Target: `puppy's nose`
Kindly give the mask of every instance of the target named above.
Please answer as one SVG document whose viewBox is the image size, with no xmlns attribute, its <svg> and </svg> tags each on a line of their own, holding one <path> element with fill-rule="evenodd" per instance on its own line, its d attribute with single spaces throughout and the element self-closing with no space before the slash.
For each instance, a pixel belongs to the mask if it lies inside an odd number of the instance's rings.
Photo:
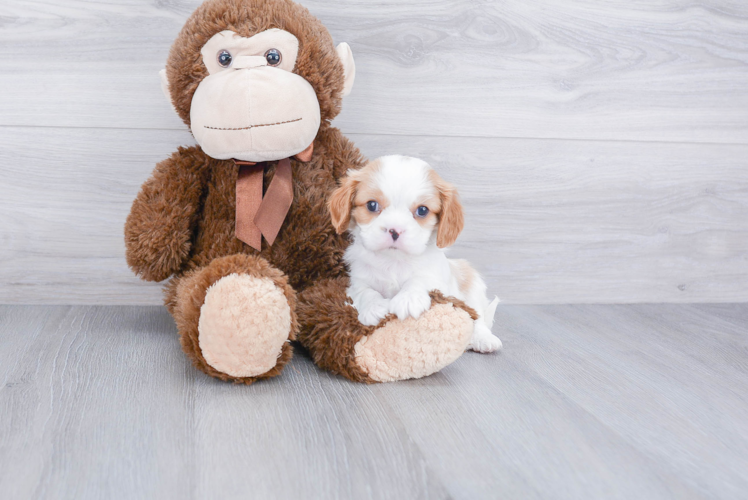
<svg viewBox="0 0 748 500">
<path fill-rule="evenodd" d="M 399 233 L 394 229 L 390 229 L 389 232 L 394 242 L 395 241 L 399 238 L 400 233 Z"/>
</svg>

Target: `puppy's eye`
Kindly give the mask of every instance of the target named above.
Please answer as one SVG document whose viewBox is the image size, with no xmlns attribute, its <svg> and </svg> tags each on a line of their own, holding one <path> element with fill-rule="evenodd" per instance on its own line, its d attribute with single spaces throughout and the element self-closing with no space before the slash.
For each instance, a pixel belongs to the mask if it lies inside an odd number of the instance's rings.
<svg viewBox="0 0 748 500">
<path fill-rule="evenodd" d="M 226 50 L 220 50 L 217 55 L 217 60 L 220 66 L 226 68 L 230 66 L 233 59 L 231 54 Z"/>
<path fill-rule="evenodd" d="M 429 213 L 429 209 L 425 206 L 419 206 L 416 210 L 416 215 L 419 217 L 424 217 Z"/>
<path fill-rule="evenodd" d="M 265 53 L 265 57 L 267 62 L 269 66 L 275 66 L 279 65 L 282 59 L 281 53 L 276 49 L 270 49 Z"/>
<path fill-rule="evenodd" d="M 378 212 L 379 210 L 379 206 L 378 202 L 374 201 L 368 201 L 366 205 L 367 209 L 371 212 Z"/>
</svg>

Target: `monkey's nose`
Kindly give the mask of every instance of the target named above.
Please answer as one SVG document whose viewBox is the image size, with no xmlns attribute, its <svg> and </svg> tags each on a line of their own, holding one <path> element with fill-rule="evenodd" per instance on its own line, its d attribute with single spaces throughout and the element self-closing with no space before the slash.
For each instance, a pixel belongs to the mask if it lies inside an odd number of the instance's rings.
<svg viewBox="0 0 748 500">
<path fill-rule="evenodd" d="M 390 229 L 389 232 L 394 242 L 395 241 L 399 238 L 400 233 L 399 233 L 394 229 Z"/>
<path fill-rule="evenodd" d="M 263 66 L 267 66 L 267 61 L 265 57 L 261 56 L 235 56 L 232 67 L 235 69 L 249 69 Z"/>
</svg>

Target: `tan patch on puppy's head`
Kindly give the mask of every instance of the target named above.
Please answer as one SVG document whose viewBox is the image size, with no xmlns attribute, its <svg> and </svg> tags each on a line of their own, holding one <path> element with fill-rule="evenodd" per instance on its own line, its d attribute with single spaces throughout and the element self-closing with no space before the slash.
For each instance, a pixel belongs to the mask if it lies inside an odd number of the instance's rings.
<svg viewBox="0 0 748 500">
<path fill-rule="evenodd" d="M 357 224 L 368 224 L 378 217 L 382 210 L 389 206 L 389 200 L 375 183 L 373 174 L 366 173 L 363 180 L 359 182 L 354 201 L 354 207 L 352 211 L 352 217 Z M 368 201 L 376 201 L 379 205 L 379 210 L 376 212 L 371 212 L 367 207 Z"/>
<path fill-rule="evenodd" d="M 377 201 L 380 206 L 380 212 L 387 206 L 389 202 L 377 185 L 374 177 L 381 167 L 376 159 L 358 170 L 348 172 L 346 176 L 342 181 L 340 187 L 334 191 L 328 203 L 333 225 L 338 234 L 344 233 L 350 224 L 351 216 L 359 224 L 367 224 L 377 217 L 378 213 L 370 212 L 365 205 L 370 201 Z"/>
<path fill-rule="evenodd" d="M 420 226 L 429 229 L 433 228 L 438 222 L 438 214 L 440 213 L 442 204 L 440 194 L 437 192 L 430 196 L 420 200 L 412 205 L 411 205 L 410 209 L 413 214 L 416 221 Z M 424 218 L 417 215 L 417 210 L 420 206 L 424 206 L 428 208 L 429 212 Z"/>
<path fill-rule="evenodd" d="M 451 184 L 443 180 L 435 171 L 431 170 L 429 176 L 437 191 L 440 202 L 440 209 L 438 213 L 439 219 L 437 234 L 437 247 L 442 248 L 450 246 L 454 243 L 464 227 L 464 217 L 463 210 L 456 188 Z"/>
</svg>

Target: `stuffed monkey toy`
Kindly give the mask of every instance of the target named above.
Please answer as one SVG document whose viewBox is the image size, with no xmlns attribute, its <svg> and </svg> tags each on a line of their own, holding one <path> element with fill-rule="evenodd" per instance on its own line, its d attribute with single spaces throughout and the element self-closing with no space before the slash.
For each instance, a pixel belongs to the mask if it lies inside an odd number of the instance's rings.
<svg viewBox="0 0 748 500">
<path fill-rule="evenodd" d="M 391 381 L 425 376 L 440 370 L 463 353 L 472 332 L 474 312 L 461 302 L 432 293 L 432 307 L 416 320 L 387 317 L 377 327 L 362 326 L 346 297 L 347 273 L 341 257 L 349 241 L 333 229 L 327 207 L 328 199 L 347 170 L 361 168 L 367 160 L 330 122 L 340 111 L 342 97 L 351 90 L 355 74 L 354 61 L 347 43 L 335 47 L 327 30 L 306 9 L 288 0 L 208 0 L 190 16 L 172 47 L 161 84 L 176 112 L 190 129 L 198 145 L 182 148 L 157 165 L 134 201 L 125 226 L 127 264 L 144 280 L 159 281 L 171 278 L 165 288 L 165 304 L 175 320 L 183 350 L 199 370 L 219 379 L 247 384 L 279 374 L 292 355 L 294 340 L 304 345 L 318 366 L 359 382 Z"/>
</svg>

